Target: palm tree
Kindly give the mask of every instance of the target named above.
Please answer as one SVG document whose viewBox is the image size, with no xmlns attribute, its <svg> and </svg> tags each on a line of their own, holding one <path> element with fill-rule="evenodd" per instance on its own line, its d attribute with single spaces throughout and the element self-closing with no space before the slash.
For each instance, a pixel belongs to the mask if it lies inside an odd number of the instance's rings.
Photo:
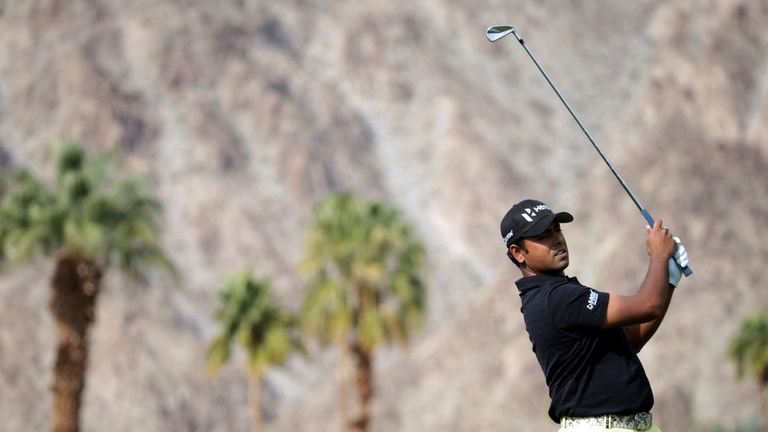
<svg viewBox="0 0 768 432">
<path fill-rule="evenodd" d="M 161 249 L 158 236 L 158 225 L 161 209 L 158 203 L 147 194 L 135 179 L 113 181 L 111 177 L 112 157 L 106 154 L 89 161 L 82 149 L 72 142 L 59 147 L 55 184 L 50 188 L 26 170 L 17 170 L 6 179 L 6 191 L 0 202 L 0 260 L 15 263 L 25 262 L 38 253 L 54 258 L 54 269 L 50 284 L 52 291 L 49 305 L 57 330 L 57 349 L 53 373 L 53 408 L 52 431 L 57 432 L 78 432 L 82 395 L 85 385 L 89 346 L 88 339 L 89 330 L 94 322 L 97 300 L 102 289 L 101 281 L 108 268 L 115 266 L 130 276 L 141 279 L 150 267 L 159 266 L 175 274 L 172 265 Z"/>
<path fill-rule="evenodd" d="M 763 421 L 763 430 L 768 432 L 768 319 L 762 311 L 744 321 L 739 332 L 730 343 L 730 356 L 737 364 L 737 371 L 740 378 L 744 375 L 746 369 L 757 378 L 760 396 Z"/>
<path fill-rule="evenodd" d="M 346 358 L 351 357 L 355 363 L 355 377 L 353 381 L 357 391 L 359 409 L 354 420 L 347 421 L 345 373 L 342 372 L 340 402 L 343 420 L 348 428 L 355 431 L 367 431 L 370 423 L 370 403 L 374 392 L 373 369 L 373 354 L 375 349 L 383 343 L 397 342 L 406 345 L 413 332 L 422 325 L 425 308 L 425 289 L 420 273 L 425 261 L 423 246 L 415 239 L 410 226 L 406 223 L 397 210 L 382 203 L 360 200 L 347 193 L 329 197 L 317 207 L 315 219 L 308 236 L 306 255 L 303 268 L 310 280 L 304 302 L 302 315 L 305 329 L 324 345 L 336 343 L 342 352 L 342 371 L 346 366 Z"/>
<path fill-rule="evenodd" d="M 215 373 L 230 359 L 232 343 L 236 341 L 244 348 L 247 354 L 247 370 L 250 380 L 253 432 L 261 431 L 261 388 L 263 375 L 271 365 L 283 365 L 294 351 L 304 351 L 296 331 L 296 318 L 282 309 L 273 298 L 267 280 L 254 280 L 249 269 L 228 281 L 219 295 L 220 304 L 215 316 L 221 327 L 221 331 L 211 344 L 208 351 L 208 364 L 211 372 Z"/>
</svg>

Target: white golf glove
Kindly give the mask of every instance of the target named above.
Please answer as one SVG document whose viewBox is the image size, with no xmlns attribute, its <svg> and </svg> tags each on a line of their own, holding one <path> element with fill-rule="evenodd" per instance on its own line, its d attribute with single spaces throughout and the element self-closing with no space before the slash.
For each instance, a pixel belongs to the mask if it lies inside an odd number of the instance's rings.
<svg viewBox="0 0 768 432">
<path fill-rule="evenodd" d="M 668 263 L 669 275 L 668 283 L 676 287 L 679 283 L 682 276 L 682 269 L 688 265 L 688 256 L 685 248 L 678 237 L 673 237 L 677 244 L 675 253 Z"/>
</svg>

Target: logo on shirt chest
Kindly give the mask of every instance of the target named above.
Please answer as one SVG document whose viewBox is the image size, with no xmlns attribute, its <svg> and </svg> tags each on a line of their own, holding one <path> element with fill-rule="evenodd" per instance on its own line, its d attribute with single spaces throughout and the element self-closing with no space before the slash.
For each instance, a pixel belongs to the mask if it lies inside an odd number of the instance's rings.
<svg viewBox="0 0 768 432">
<path fill-rule="evenodd" d="M 586 305 L 587 309 L 592 310 L 596 307 L 598 300 L 598 295 L 595 291 L 591 290 L 590 289 L 590 294 Z"/>
</svg>

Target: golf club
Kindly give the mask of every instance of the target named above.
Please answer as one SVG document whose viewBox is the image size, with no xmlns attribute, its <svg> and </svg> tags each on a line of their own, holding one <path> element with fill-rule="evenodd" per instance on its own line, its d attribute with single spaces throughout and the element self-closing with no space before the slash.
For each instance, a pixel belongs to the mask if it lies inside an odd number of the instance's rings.
<svg viewBox="0 0 768 432">
<path fill-rule="evenodd" d="M 514 27 L 509 25 L 499 25 L 489 27 L 486 31 L 486 37 L 490 42 L 494 42 L 512 33 L 525 50 L 545 79 L 581 129 L 587 137 L 595 149 L 606 164 L 637 207 L 642 215 L 650 226 L 654 226 L 654 220 L 650 214 L 644 207 L 636 196 L 602 151 L 570 106 L 550 79 L 526 45 L 521 35 L 519 35 Z M 692 271 L 688 265 L 683 269 L 683 274 L 687 277 L 692 275 Z"/>
</svg>

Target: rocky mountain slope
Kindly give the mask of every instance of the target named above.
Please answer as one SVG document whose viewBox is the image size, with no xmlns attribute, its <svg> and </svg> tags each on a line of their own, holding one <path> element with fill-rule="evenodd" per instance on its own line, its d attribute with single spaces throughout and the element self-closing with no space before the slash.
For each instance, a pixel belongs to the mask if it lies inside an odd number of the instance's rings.
<svg viewBox="0 0 768 432">
<path fill-rule="evenodd" d="M 325 2 L 308 0 L 191 2 L 183 1 L 30 0 L 0 2 L 0 170 L 23 166 L 50 178 L 55 139 L 76 139 L 92 150 L 122 148 L 125 172 L 148 177 L 165 207 L 164 243 L 184 277 L 179 286 L 159 276 L 139 287 L 110 272 L 97 314 L 83 416 L 85 431 L 246 431 L 249 427 L 246 379 L 237 360 L 214 379 L 205 375 L 204 352 L 214 332 L 214 296 L 225 276 L 251 263 L 259 275 L 272 277 L 278 296 L 293 308 L 300 303 L 304 285 L 296 270 L 314 204 L 331 192 L 346 190 L 395 203 L 413 223 L 429 252 L 429 312 L 427 329 L 408 350 L 384 349 L 376 364 L 375 431 L 484 431 L 555 430 L 546 416 L 547 392 L 523 327 L 514 283 L 518 273 L 504 255 L 497 222 L 514 201 L 534 196 L 575 214 L 576 222 L 565 229 L 573 259 L 569 273 L 602 291 L 631 292 L 645 272 L 644 221 L 514 39 L 489 45 L 483 34 L 486 26 L 508 22 L 518 27 L 534 53 L 647 208 L 684 239 L 696 274 L 682 284 L 663 327 L 641 356 L 656 393 L 655 416 L 665 431 L 685 431 L 716 424 L 730 426 L 758 415 L 754 386 L 737 380 L 726 354 L 728 341 L 745 315 L 768 305 L 763 269 L 768 247 L 768 0 L 591 2 L 455 1 Z M 0 432 L 48 429 L 53 330 L 46 308 L 51 264 L 40 258 L 27 267 L 3 267 L 0 277 Z M 268 431 L 338 431 L 334 352 L 314 351 L 314 356 L 269 373 L 265 406 Z"/>
</svg>

